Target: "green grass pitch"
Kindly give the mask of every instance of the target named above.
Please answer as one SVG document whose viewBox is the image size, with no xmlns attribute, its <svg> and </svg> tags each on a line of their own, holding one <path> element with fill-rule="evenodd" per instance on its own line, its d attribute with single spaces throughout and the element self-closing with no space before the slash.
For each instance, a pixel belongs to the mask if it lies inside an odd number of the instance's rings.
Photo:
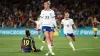
<svg viewBox="0 0 100 56">
<path fill-rule="evenodd" d="M 99 39 L 100 36 L 98 36 L 98 39 L 94 39 L 93 36 L 79 36 L 77 37 L 75 42 L 73 42 L 74 45 L 77 50 L 74 52 L 72 50 L 68 43 L 67 39 L 63 36 L 56 36 L 58 37 L 54 37 L 54 46 L 53 51 L 55 52 L 55 56 L 100 56 L 100 37 Z M 0 36 L 0 56 L 45 56 L 45 53 L 49 52 L 48 51 L 47 45 L 45 43 L 44 48 L 42 52 L 34 53 L 22 53 L 20 50 L 20 43 L 23 36 Z M 38 39 L 35 35 L 34 39 L 35 38 L 37 48 L 40 48 L 43 44 L 41 42 L 43 38 L 42 36 L 41 39 Z"/>
</svg>

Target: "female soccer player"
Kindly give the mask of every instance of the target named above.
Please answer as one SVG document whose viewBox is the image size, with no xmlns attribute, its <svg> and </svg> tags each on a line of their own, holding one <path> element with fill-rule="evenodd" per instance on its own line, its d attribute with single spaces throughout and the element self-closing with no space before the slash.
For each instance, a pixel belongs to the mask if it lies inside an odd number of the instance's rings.
<svg viewBox="0 0 100 56">
<path fill-rule="evenodd" d="M 37 28 L 39 29 L 35 29 L 38 31 L 38 37 L 40 40 L 41 35 L 41 31 L 42 27 L 41 25 Z M 35 21 L 31 19 L 29 20 L 35 23 L 36 23 L 36 28 L 38 26 L 39 22 L 40 21 Z M 44 45 L 45 43 L 45 39 L 46 41 L 45 35 L 42 42 Z"/>
<path fill-rule="evenodd" d="M 37 29 L 38 33 L 38 37 L 40 40 L 41 34 L 41 29 L 42 27 L 40 25 L 38 31 Z M 35 21 L 36 25 L 38 25 L 40 23 L 37 21 Z"/>
<path fill-rule="evenodd" d="M 94 34 L 94 38 L 97 39 L 97 34 L 98 28 L 98 24 L 100 24 L 100 22 L 97 21 L 96 17 L 93 17 L 92 25 L 93 27 Z"/>
<path fill-rule="evenodd" d="M 72 47 L 73 51 L 75 51 L 75 48 L 70 38 L 70 36 L 73 40 L 74 42 L 75 40 L 75 35 L 74 37 L 72 26 L 77 30 L 77 29 L 73 21 L 74 20 L 69 18 L 69 13 L 65 11 L 64 14 L 64 19 L 62 19 L 60 27 L 63 25 L 64 29 L 63 27 L 63 31 L 65 36 L 68 40 L 70 46 Z"/>
<path fill-rule="evenodd" d="M 40 39 L 42 26 L 40 25 L 38 30 L 37 28 L 38 34 L 38 38 Z M 42 43 L 45 44 L 46 37 L 44 36 Z M 39 22 L 37 21 L 35 21 L 37 26 L 36 27 L 38 26 Z"/>
<path fill-rule="evenodd" d="M 34 39 L 29 35 L 31 35 L 29 30 L 26 30 L 25 33 L 26 33 L 26 37 L 23 38 L 21 44 L 21 48 L 22 52 L 38 52 L 42 51 L 43 47 L 42 47 L 39 49 L 36 48 Z"/>
<path fill-rule="evenodd" d="M 50 2 L 49 1 L 45 1 L 44 4 L 44 10 L 42 10 L 40 16 L 40 20 L 39 21 L 42 26 L 42 29 L 46 38 L 47 43 L 49 51 L 47 54 L 46 52 L 46 56 L 48 56 L 50 52 L 51 56 L 52 55 L 56 55 L 55 54 L 52 50 L 53 44 L 53 38 L 54 34 L 53 36 L 54 32 L 54 25 L 56 28 L 57 29 L 55 17 L 55 14 L 53 10 L 51 9 L 50 8 Z M 38 25 L 37 30 L 39 26 L 40 25 Z"/>
</svg>

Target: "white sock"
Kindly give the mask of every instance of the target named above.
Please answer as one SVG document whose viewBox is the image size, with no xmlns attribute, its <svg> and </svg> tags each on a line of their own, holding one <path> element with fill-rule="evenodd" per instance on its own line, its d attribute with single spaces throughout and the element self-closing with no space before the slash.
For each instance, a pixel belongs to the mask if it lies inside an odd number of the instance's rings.
<svg viewBox="0 0 100 56">
<path fill-rule="evenodd" d="M 39 33 L 38 37 L 40 38 L 41 36 Z"/>
<path fill-rule="evenodd" d="M 52 48 L 51 44 L 48 44 L 49 51 L 52 52 Z"/>
<path fill-rule="evenodd" d="M 44 47 L 45 46 L 41 46 L 40 50 L 42 51 Z"/>
<path fill-rule="evenodd" d="M 53 46 L 50 47 L 53 48 Z"/>
<path fill-rule="evenodd" d="M 73 43 L 71 42 L 69 42 L 69 45 L 74 49 L 75 49 Z"/>
</svg>

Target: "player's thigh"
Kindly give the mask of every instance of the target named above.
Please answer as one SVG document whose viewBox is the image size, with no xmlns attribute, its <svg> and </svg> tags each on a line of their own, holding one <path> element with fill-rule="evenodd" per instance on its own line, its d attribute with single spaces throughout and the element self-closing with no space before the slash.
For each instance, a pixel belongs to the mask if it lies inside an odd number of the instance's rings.
<svg viewBox="0 0 100 56">
<path fill-rule="evenodd" d="M 74 36 L 72 37 L 71 37 L 74 42 L 76 39 L 76 37 Z"/>
<path fill-rule="evenodd" d="M 54 32 L 52 30 L 50 33 L 49 31 L 49 36 L 51 40 L 53 40 Z"/>
<path fill-rule="evenodd" d="M 71 32 L 70 37 L 71 37 L 74 42 L 76 39 L 75 35 L 72 33 Z"/>
<path fill-rule="evenodd" d="M 49 27 L 48 29 L 49 31 L 49 37 L 52 39 L 54 35 L 54 28 L 53 27 Z"/>
<path fill-rule="evenodd" d="M 47 31 L 45 31 L 44 34 L 45 35 L 47 44 L 51 44 L 51 41 L 49 36 L 49 32 Z"/>
<path fill-rule="evenodd" d="M 45 31 L 44 34 L 47 40 L 51 39 L 49 37 L 49 32 L 47 31 Z"/>
<path fill-rule="evenodd" d="M 64 36 L 69 40 L 67 41 L 71 42 L 71 40 L 70 36 Z"/>
</svg>

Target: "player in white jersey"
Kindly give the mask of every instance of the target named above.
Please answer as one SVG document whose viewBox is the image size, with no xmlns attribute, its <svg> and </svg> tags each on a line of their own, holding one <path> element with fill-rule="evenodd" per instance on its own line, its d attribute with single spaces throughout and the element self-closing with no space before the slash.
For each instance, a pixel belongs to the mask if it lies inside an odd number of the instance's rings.
<svg viewBox="0 0 100 56">
<path fill-rule="evenodd" d="M 77 31 L 77 29 L 73 21 L 74 20 L 69 18 L 69 13 L 68 12 L 64 12 L 64 19 L 62 19 L 61 23 L 61 27 L 62 25 L 64 27 L 63 30 L 65 36 L 68 40 L 70 46 L 72 47 L 73 51 L 75 51 L 75 48 L 70 38 L 70 36 L 73 40 L 74 41 L 75 41 L 75 37 L 73 33 L 73 28 L 71 27 L 74 27 Z"/>
<path fill-rule="evenodd" d="M 47 43 L 49 51 L 50 52 L 46 53 L 46 56 L 50 55 L 48 54 L 55 55 L 52 50 L 53 46 L 53 38 L 54 34 L 53 36 L 54 32 L 54 26 L 55 26 L 57 30 L 56 20 L 55 19 L 55 14 L 53 10 L 51 9 L 50 8 L 50 2 L 49 1 L 45 1 L 44 4 L 44 10 L 42 10 L 40 16 L 40 20 L 39 21 L 42 26 L 42 31 L 43 31 L 46 38 Z M 37 30 L 39 26 L 40 25 L 38 25 Z"/>
<path fill-rule="evenodd" d="M 40 38 L 41 34 L 42 25 L 41 27 L 41 24 L 37 30 L 38 32 L 38 38 Z M 31 19 L 28 19 L 31 21 L 37 24 L 36 25 L 36 27 L 39 23 L 38 19 L 37 21 L 35 21 Z"/>
<path fill-rule="evenodd" d="M 40 40 L 41 34 L 42 26 L 41 25 L 37 28 L 39 29 L 35 29 L 38 31 L 38 37 Z M 31 19 L 29 20 L 36 23 L 36 28 L 39 23 L 40 25 L 39 21 L 35 21 Z M 45 44 L 46 37 L 44 36 L 42 43 Z"/>
<path fill-rule="evenodd" d="M 38 37 L 40 40 L 41 34 L 42 26 L 40 25 L 37 30 L 38 32 Z M 42 43 L 45 44 L 46 37 L 44 36 Z M 40 21 L 35 21 L 35 22 L 38 27 L 39 22 Z"/>
<path fill-rule="evenodd" d="M 40 40 L 41 34 L 41 32 L 42 26 L 40 25 L 38 31 L 37 29 L 38 33 L 38 37 Z M 38 25 L 39 23 L 39 21 L 35 21 L 36 25 Z"/>
</svg>

